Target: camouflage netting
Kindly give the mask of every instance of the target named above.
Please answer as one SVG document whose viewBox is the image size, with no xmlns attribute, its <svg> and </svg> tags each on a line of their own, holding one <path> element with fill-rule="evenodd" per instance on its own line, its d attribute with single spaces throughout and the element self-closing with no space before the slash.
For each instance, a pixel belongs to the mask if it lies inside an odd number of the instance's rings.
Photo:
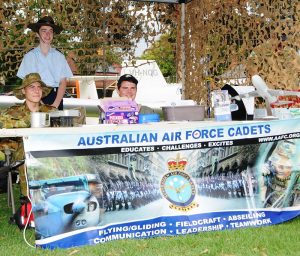
<svg viewBox="0 0 300 256">
<path fill-rule="evenodd" d="M 299 25 L 300 5 L 299 0 L 263 0 L 259 1 L 231 0 L 193 0 L 186 4 L 185 21 L 185 98 L 204 102 L 208 99 L 209 91 L 223 86 L 224 79 L 247 77 L 248 81 L 252 74 L 260 74 L 272 88 L 299 89 L 300 64 L 298 51 L 300 47 L 300 29 Z M 64 27 L 64 32 L 60 35 L 55 37 L 54 45 L 66 54 L 73 52 L 80 74 L 94 74 L 98 66 L 108 66 L 114 63 L 120 62 L 125 58 L 132 59 L 138 41 L 143 38 L 147 43 L 151 43 L 156 35 L 167 32 L 171 29 L 177 29 L 177 63 L 178 77 L 182 78 L 181 65 L 180 15 L 180 5 L 172 4 L 147 3 L 119 0 L 63 0 L 29 0 L 9 1 L 5 0 L 0 3 L 0 34 L 1 38 L 0 47 L 0 67 L 1 75 L 7 79 L 15 76 L 18 67 L 24 53 L 36 45 L 36 35 L 30 31 L 25 29 L 28 23 L 37 21 L 41 17 L 48 14 L 53 16 L 56 21 Z"/>
<path fill-rule="evenodd" d="M 209 91 L 224 86 L 224 80 L 235 79 L 246 77 L 248 82 L 252 74 L 260 74 L 272 88 L 299 89 L 300 81 L 300 58 L 297 52 L 300 48 L 300 29 L 299 25 L 300 5 L 299 0 L 270 0 L 252 1 L 216 0 L 212 1 L 194 0 L 186 5 L 186 36 L 185 40 L 186 52 L 186 84 L 185 97 L 206 102 Z"/>
<path fill-rule="evenodd" d="M 58 0 L 21 0 L 17 1 L 11 0 L 5 0 L 0 2 L 0 35 L 1 39 L 0 48 L 0 67 L 1 75 L 7 79 L 15 76 L 19 65 L 24 54 L 29 50 L 37 45 L 37 35 L 26 27 L 28 24 L 36 21 L 43 16 L 49 15 L 53 17 L 56 24 L 61 25 L 64 29 L 62 33 L 54 36 L 53 46 L 61 50 L 66 56 L 75 59 L 77 65 L 78 73 L 89 75 L 94 74 L 100 65 L 102 70 L 106 71 L 111 64 L 117 63 L 121 63 L 124 58 L 131 59 L 133 58 L 138 41 L 142 39 L 149 44 L 154 40 L 155 36 L 167 32 L 172 26 L 174 27 L 176 23 L 173 18 L 176 5 L 143 3 L 121 0 L 66 0 L 62 1 Z"/>
</svg>

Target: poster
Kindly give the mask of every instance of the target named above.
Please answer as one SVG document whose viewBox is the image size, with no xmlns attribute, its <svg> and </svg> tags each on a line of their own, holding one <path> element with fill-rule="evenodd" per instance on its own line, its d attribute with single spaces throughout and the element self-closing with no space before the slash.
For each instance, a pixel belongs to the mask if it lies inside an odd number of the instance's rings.
<svg viewBox="0 0 300 256">
<path fill-rule="evenodd" d="M 244 122 L 240 123 L 202 122 L 175 124 L 138 125 L 130 126 L 113 126 L 105 129 L 100 126 L 92 131 L 88 129 L 72 130 L 67 128 L 58 134 L 35 134 L 24 138 L 29 188 L 32 202 L 36 229 L 36 246 L 43 248 L 66 248 L 74 246 L 97 244 L 127 238 L 146 238 L 160 236 L 184 235 L 201 232 L 263 226 L 277 224 L 297 217 L 300 213 L 300 167 L 299 163 L 300 143 L 299 119 L 264 122 Z"/>
</svg>

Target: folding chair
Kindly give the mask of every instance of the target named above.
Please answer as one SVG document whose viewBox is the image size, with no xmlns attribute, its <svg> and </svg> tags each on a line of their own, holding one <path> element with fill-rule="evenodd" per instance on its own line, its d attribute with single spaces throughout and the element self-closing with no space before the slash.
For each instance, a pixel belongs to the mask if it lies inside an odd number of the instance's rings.
<svg viewBox="0 0 300 256">
<path fill-rule="evenodd" d="M 24 164 L 25 160 L 16 161 L 12 163 L 10 163 L 10 160 L 11 152 L 9 149 L 5 149 L 5 164 L 4 166 L 0 168 L 0 174 L 7 176 L 7 191 L 8 203 L 8 207 L 12 208 L 12 214 L 14 215 L 16 211 L 15 208 L 14 196 L 13 185 L 13 174 L 16 173 L 17 173 L 17 168 L 22 165 Z"/>
<path fill-rule="evenodd" d="M 0 177 L 2 177 L 2 179 L 6 180 L 7 184 L 7 197 L 8 207 L 13 209 L 12 210 L 12 217 L 9 221 L 13 221 L 13 217 L 16 212 L 14 196 L 13 184 L 13 180 L 14 174 L 18 174 L 18 167 L 19 167 L 24 164 L 25 160 L 11 161 L 13 153 L 17 148 L 18 142 L 14 141 L 14 140 L 2 138 L 0 144 L 0 149 L 4 154 L 5 155 L 5 159 L 4 163 L 2 167 L 0 167 Z"/>
</svg>

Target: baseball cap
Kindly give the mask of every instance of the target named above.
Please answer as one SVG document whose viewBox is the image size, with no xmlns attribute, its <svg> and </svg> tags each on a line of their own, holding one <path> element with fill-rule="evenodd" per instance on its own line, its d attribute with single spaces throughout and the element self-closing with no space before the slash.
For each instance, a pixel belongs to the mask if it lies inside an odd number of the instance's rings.
<svg viewBox="0 0 300 256">
<path fill-rule="evenodd" d="M 118 88 L 119 88 L 122 82 L 127 81 L 131 82 L 137 85 L 138 84 L 138 80 L 133 76 L 130 74 L 126 74 L 122 75 L 119 79 L 117 83 Z"/>
</svg>

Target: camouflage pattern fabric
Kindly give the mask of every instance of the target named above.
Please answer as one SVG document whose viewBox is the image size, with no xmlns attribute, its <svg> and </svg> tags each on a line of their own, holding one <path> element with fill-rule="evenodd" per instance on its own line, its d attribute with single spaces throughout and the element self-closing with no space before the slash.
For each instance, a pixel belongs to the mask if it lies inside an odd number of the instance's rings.
<svg viewBox="0 0 300 256">
<path fill-rule="evenodd" d="M 277 40 L 270 40 L 254 48 L 254 49 L 248 58 L 246 65 L 247 72 L 251 76 L 255 74 L 261 75 L 270 88 L 274 89 L 291 90 L 298 90 L 300 83 L 300 57 L 296 50 L 281 42 Z"/>
<path fill-rule="evenodd" d="M 0 128 L 30 128 L 30 111 L 25 103 L 21 105 L 16 105 L 9 108 L 1 112 L 0 121 Z M 10 149 L 12 154 L 11 161 L 21 160 L 24 159 L 24 151 L 23 142 L 22 138 L 14 138 L 8 139 L 3 137 L 0 141 L 0 150 Z M 20 181 L 21 193 L 26 196 L 28 194 L 27 189 L 25 173 L 25 169 L 22 165 L 19 169 L 19 175 Z M 41 103 L 39 110 L 41 112 L 50 112 L 58 110 L 52 106 L 46 105 L 42 105 Z"/>
<path fill-rule="evenodd" d="M 30 111 L 26 104 L 25 103 L 21 105 L 16 105 L 9 108 L 1 112 L 0 121 L 0 128 L 29 128 L 30 126 Z M 39 112 L 51 112 L 57 110 L 57 109 L 51 106 L 47 105 L 42 105 L 41 103 L 40 107 Z"/>
</svg>

